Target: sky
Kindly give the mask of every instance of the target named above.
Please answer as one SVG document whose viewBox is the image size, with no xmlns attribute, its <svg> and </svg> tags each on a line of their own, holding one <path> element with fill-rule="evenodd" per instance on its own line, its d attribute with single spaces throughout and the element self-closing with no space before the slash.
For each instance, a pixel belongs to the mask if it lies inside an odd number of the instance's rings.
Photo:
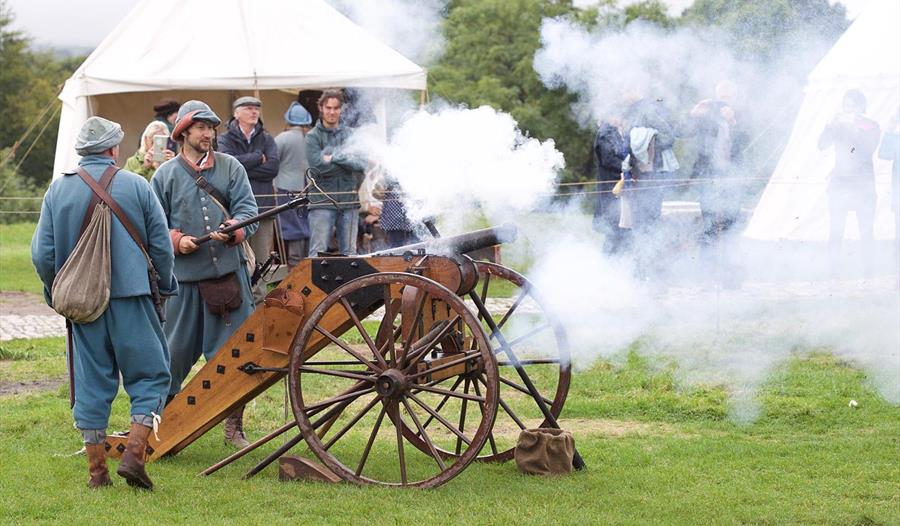
<svg viewBox="0 0 900 526">
<path fill-rule="evenodd" d="M 23 30 L 34 39 L 35 45 L 57 47 L 95 47 L 140 0 L 7 0 L 16 18 L 14 27 Z M 838 0 L 846 5 L 851 19 L 855 17 L 864 4 L 872 0 Z M 686 7 L 691 4 L 692 0 L 667 0 L 672 14 L 678 14 Z M 575 0 L 579 4 L 590 4 L 592 0 Z"/>
</svg>

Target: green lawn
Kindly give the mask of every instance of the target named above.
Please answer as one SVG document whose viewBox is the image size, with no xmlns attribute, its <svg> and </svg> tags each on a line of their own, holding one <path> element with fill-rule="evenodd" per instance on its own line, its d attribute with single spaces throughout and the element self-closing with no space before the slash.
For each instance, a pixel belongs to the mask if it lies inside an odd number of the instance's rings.
<svg viewBox="0 0 900 526">
<path fill-rule="evenodd" d="M 42 293 L 42 285 L 31 263 L 30 246 L 36 223 L 17 223 L 15 224 L 0 224 L 0 291 L 18 291 L 29 292 L 38 294 Z"/>
<path fill-rule="evenodd" d="M 228 454 L 218 427 L 176 456 L 149 465 L 158 489 L 151 494 L 132 491 L 117 476 L 110 490 L 88 491 L 84 457 L 66 456 L 80 447 L 79 437 L 71 426 L 65 384 L 51 391 L 0 397 L 0 522 L 7 524 L 38 523 L 281 524 L 290 521 L 308 524 L 692 524 L 898 524 L 900 515 L 900 411 L 871 391 L 864 374 L 818 350 L 807 350 L 778 370 L 758 395 L 762 415 L 749 426 L 728 421 L 728 399 L 722 387 L 681 388 L 674 383 L 675 370 L 652 367 L 632 351 L 613 365 L 604 361 L 575 375 L 562 425 L 575 433 L 577 446 L 589 466 L 585 472 L 551 480 L 520 475 L 513 464 L 472 465 L 457 478 L 435 490 L 420 491 L 307 483 L 281 483 L 273 466 L 251 480 L 240 480 L 241 474 L 272 449 L 267 446 L 210 477 L 202 479 L 195 474 Z M 62 341 L 58 338 L 0 343 L 0 382 L 63 376 Z M 249 406 L 247 425 L 254 439 L 281 423 L 283 387 L 279 384 Z M 114 404 L 113 429 L 125 428 L 128 403 L 123 393 Z M 374 461 L 392 467 L 394 458 L 378 458 Z M 851 397 L 860 403 L 855 411 L 846 404 Z"/>
</svg>

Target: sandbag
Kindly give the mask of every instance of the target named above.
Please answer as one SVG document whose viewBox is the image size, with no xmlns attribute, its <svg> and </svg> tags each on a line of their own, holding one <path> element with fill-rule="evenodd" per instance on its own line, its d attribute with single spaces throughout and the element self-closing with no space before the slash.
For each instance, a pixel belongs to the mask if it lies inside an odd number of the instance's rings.
<svg viewBox="0 0 900 526">
<path fill-rule="evenodd" d="M 57 313 L 76 323 L 90 323 L 101 316 L 109 304 L 111 281 L 111 254 L 110 243 L 111 215 L 109 207 L 103 203 L 98 203 L 95 207 L 88 225 L 72 252 L 54 279 L 51 289 L 52 306 Z"/>
<path fill-rule="evenodd" d="M 523 429 L 519 436 L 514 455 L 517 467 L 522 473 L 537 475 L 558 475 L 570 473 L 573 469 L 574 441 L 572 434 L 564 430 L 552 428 Z"/>
</svg>

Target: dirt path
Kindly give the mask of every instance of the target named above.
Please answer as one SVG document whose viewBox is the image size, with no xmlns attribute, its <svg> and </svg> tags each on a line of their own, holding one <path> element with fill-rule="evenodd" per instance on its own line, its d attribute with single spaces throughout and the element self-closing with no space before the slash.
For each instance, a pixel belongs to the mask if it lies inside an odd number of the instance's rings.
<svg viewBox="0 0 900 526">
<path fill-rule="evenodd" d="M 55 378 L 48 378 L 30 381 L 20 381 L 4 382 L 0 381 L 0 397 L 6 396 L 27 394 L 48 391 L 52 391 L 57 389 L 68 380 L 64 377 L 59 377 Z"/>
<path fill-rule="evenodd" d="M 0 292 L 0 316 L 16 315 L 21 316 L 35 315 L 54 316 L 59 316 L 45 302 L 42 296 L 37 294 L 22 292 L 10 292 Z"/>
</svg>

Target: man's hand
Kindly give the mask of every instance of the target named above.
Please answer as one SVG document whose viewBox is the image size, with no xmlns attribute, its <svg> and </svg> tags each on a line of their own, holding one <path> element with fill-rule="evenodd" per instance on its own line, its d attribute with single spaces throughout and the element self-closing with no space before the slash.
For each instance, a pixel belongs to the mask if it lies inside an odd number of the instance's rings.
<svg viewBox="0 0 900 526">
<path fill-rule="evenodd" d="M 323 155 L 323 161 L 326 163 L 331 163 L 333 157 L 332 154 L 325 154 L 327 155 Z"/>
<path fill-rule="evenodd" d="M 263 153 L 261 153 L 261 164 L 265 164 L 267 162 L 267 158 L 265 154 Z"/>
<path fill-rule="evenodd" d="M 179 253 L 184 254 L 189 254 L 197 250 L 198 246 L 195 242 L 196 238 L 193 236 L 184 235 L 179 239 L 178 245 Z"/>
<path fill-rule="evenodd" d="M 734 111 L 731 107 L 727 106 L 723 106 L 720 110 L 720 114 L 729 124 L 734 125 L 735 123 L 735 116 Z"/>
<path fill-rule="evenodd" d="M 233 238 L 234 234 L 232 233 L 226 233 L 218 231 L 210 232 L 210 238 L 217 241 L 224 242 L 228 242 Z M 226 228 L 229 225 L 223 224 L 219 225 L 219 230 Z"/>
</svg>

